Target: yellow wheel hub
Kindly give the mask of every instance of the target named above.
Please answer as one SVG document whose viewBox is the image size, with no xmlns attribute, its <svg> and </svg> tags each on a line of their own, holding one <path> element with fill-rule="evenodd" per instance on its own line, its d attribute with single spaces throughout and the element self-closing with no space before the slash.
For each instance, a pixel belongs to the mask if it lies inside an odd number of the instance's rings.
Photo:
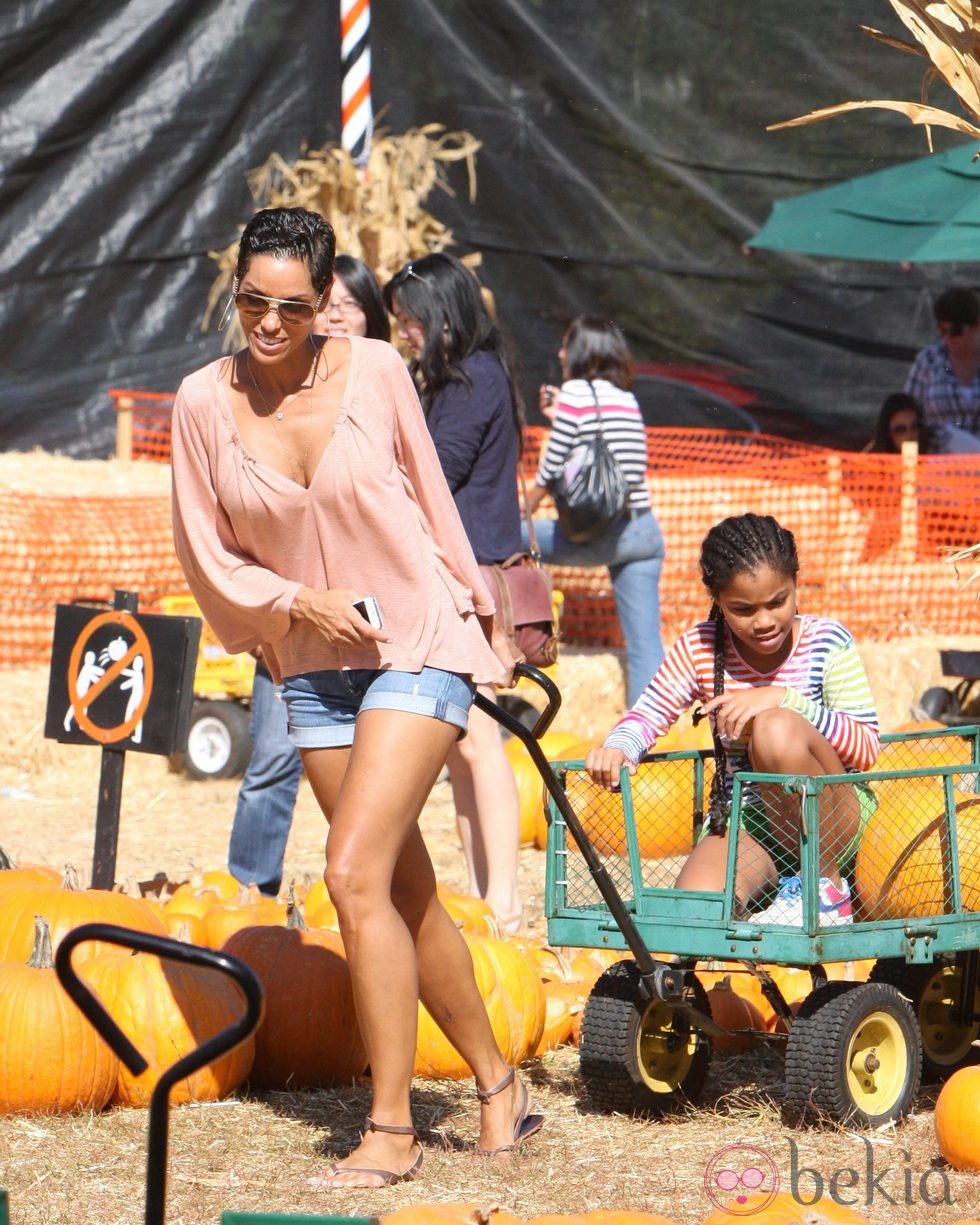
<svg viewBox="0 0 980 1225">
<path fill-rule="evenodd" d="M 650 1001 L 639 1026 L 637 1045 L 637 1064 L 644 1082 L 651 1091 L 657 1093 L 672 1093 L 682 1084 L 689 1070 L 697 1048 L 698 1036 L 693 1030 L 674 1029 L 675 1012 L 671 1006 L 660 1001 Z"/>
<path fill-rule="evenodd" d="M 845 1068 L 848 1088 L 853 1104 L 869 1116 L 885 1114 L 900 1097 L 908 1075 L 908 1048 L 898 1019 L 885 1012 L 875 1011 L 863 1019 L 849 1042 L 845 1059 Z"/>
<path fill-rule="evenodd" d="M 963 983 L 961 969 L 956 966 L 943 966 L 928 980 L 920 998 L 917 1017 L 921 1033 L 924 1052 L 936 1065 L 953 1066 L 965 1058 L 980 1030 L 980 1023 L 972 1022 L 960 1027 L 953 1023 L 954 1011 L 959 1002 Z"/>
</svg>

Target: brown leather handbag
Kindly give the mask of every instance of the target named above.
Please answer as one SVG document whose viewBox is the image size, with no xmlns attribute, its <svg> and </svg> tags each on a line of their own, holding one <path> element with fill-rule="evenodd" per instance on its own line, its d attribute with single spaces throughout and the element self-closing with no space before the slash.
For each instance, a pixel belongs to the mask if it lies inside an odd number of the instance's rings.
<svg viewBox="0 0 980 1225">
<path fill-rule="evenodd" d="M 501 626 L 523 654 L 527 663 L 537 667 L 548 667 L 557 662 L 559 647 L 559 634 L 553 599 L 553 582 L 551 574 L 541 563 L 532 518 L 528 517 L 530 551 L 516 553 L 501 563 L 480 566 L 496 606 L 496 616 Z M 526 491 L 522 472 L 520 482 L 523 501 L 526 508 Z"/>
</svg>

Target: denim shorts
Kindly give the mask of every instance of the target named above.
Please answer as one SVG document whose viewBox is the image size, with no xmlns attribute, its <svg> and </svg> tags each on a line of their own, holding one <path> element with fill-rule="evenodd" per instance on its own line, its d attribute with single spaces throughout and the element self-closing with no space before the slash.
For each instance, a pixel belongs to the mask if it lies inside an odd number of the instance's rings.
<svg viewBox="0 0 980 1225">
<path fill-rule="evenodd" d="M 282 693 L 288 716 L 289 739 L 297 748 L 323 748 L 347 746 L 353 743 L 355 720 L 359 712 L 374 709 L 387 709 L 422 715 L 455 725 L 464 735 L 475 690 L 472 681 L 458 674 L 425 666 L 420 672 L 412 673 L 393 670 L 355 669 L 317 671 L 284 678 Z"/>
</svg>

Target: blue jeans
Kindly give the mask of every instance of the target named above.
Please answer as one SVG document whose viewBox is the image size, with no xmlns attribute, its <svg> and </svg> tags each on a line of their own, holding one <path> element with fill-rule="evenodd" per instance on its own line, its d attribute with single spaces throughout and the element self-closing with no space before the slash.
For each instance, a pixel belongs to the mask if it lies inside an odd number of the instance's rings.
<svg viewBox="0 0 980 1225">
<path fill-rule="evenodd" d="M 617 612 L 627 651 L 627 705 L 634 704 L 662 661 L 664 652 L 661 637 L 659 584 L 665 549 L 660 525 L 650 511 L 618 521 L 597 539 L 586 544 L 574 544 L 560 532 L 556 519 L 534 519 L 536 537 L 543 561 L 554 565 L 588 567 L 607 566 L 610 573 Z M 522 524 L 524 547 L 528 548 L 527 522 Z"/>
<path fill-rule="evenodd" d="M 284 856 L 302 769 L 299 753 L 288 739 L 286 708 L 268 671 L 259 664 L 256 669 L 252 693 L 251 733 L 253 750 L 238 796 L 229 845 L 229 871 L 245 885 L 255 883 L 262 893 L 274 895 L 280 890 Z"/>
</svg>

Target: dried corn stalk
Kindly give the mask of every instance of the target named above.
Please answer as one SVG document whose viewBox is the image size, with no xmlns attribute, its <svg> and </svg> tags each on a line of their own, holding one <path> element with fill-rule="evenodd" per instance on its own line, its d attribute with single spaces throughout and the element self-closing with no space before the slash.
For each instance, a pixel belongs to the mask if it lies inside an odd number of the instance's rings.
<svg viewBox="0 0 980 1225">
<path fill-rule="evenodd" d="M 975 0 L 889 0 L 897 15 L 916 39 L 915 43 L 903 41 L 864 25 L 860 28 L 870 36 L 894 48 L 925 58 L 930 63 L 923 76 L 921 98 L 919 103 L 891 100 L 851 101 L 820 109 L 787 121 L 769 125 L 768 130 L 805 125 L 854 110 L 876 108 L 891 110 L 905 115 L 912 123 L 925 126 L 930 152 L 932 148 L 930 126 L 942 126 L 980 137 L 980 126 L 961 116 L 928 105 L 928 88 L 939 75 L 957 95 L 967 112 L 980 122 L 980 4 Z"/>
<path fill-rule="evenodd" d="M 369 162 L 363 174 L 346 150 L 334 143 L 303 154 L 291 164 L 274 152 L 247 180 L 256 207 L 302 206 L 318 212 L 330 222 L 336 233 L 338 251 L 363 259 L 375 272 L 382 284 L 409 260 L 453 245 L 452 231 L 423 208 L 434 187 L 453 195 L 446 166 L 461 161 L 466 164 L 470 201 L 476 197 L 475 155 L 482 144 L 466 131 L 447 132 L 441 124 L 428 124 L 396 136 L 378 130 L 373 137 Z M 216 311 L 223 309 L 230 295 L 238 244 L 237 238 L 224 249 L 208 253 L 218 266 L 218 274 L 212 284 L 201 327 L 207 329 Z M 244 342 L 235 316 L 227 336 L 226 348 L 237 348 Z M 469 264 L 479 264 L 479 255 L 466 259 Z"/>
</svg>

